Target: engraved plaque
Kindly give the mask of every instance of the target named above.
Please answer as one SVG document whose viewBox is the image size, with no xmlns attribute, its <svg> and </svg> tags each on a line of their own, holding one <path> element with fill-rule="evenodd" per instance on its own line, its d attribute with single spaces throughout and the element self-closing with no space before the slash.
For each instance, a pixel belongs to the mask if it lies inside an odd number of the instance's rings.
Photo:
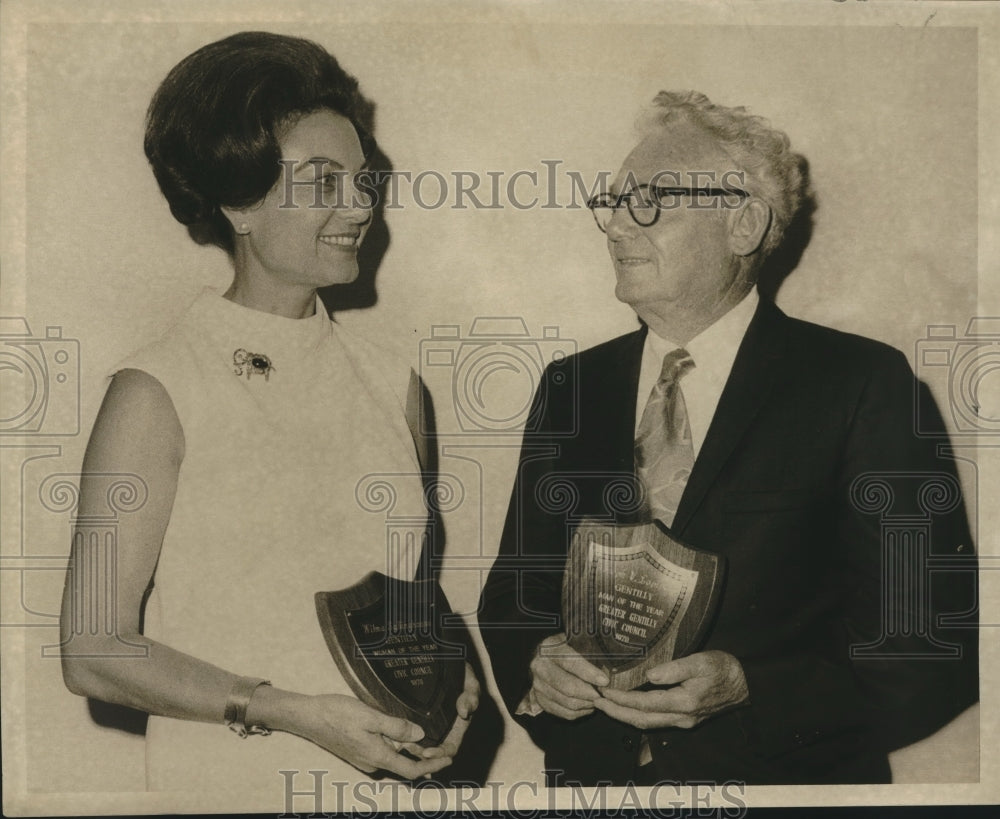
<svg viewBox="0 0 1000 819">
<path fill-rule="evenodd" d="M 463 644 L 442 639 L 442 618 L 452 612 L 437 581 L 402 581 L 372 571 L 356 585 L 338 591 L 316 592 L 315 600 L 320 626 L 335 662 L 356 695 L 368 705 L 391 715 L 407 719 L 421 726 L 425 732 L 421 745 L 437 745 L 444 739 L 457 717 L 456 702 L 464 687 L 466 650 Z"/>
<path fill-rule="evenodd" d="M 710 626 L 721 588 L 723 557 L 692 548 L 674 539 L 660 523 L 625 525 L 584 522 L 574 532 L 563 584 L 563 612 L 568 644 L 609 675 L 611 687 L 628 690 L 644 684 L 648 668 L 695 651 Z"/>
</svg>

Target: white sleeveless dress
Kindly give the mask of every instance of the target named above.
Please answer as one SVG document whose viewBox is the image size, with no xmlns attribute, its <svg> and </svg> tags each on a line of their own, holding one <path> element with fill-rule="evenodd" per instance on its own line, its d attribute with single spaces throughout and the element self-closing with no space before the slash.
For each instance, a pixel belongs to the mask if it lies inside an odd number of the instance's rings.
<svg viewBox="0 0 1000 819">
<path fill-rule="evenodd" d="M 316 316 L 297 321 L 245 308 L 207 289 L 164 337 L 119 365 L 145 371 L 165 386 L 184 432 L 185 452 L 174 505 L 155 572 L 155 586 L 146 608 L 145 633 L 151 638 L 237 674 L 270 679 L 275 686 L 306 694 L 351 693 L 329 654 L 315 614 L 314 592 L 347 587 L 372 570 L 411 579 L 421 550 L 418 538 L 387 549 L 387 519 L 427 520 L 414 444 L 403 413 L 410 369 L 391 365 L 379 349 L 332 323 L 318 299 Z M 296 790 L 312 788 L 311 770 L 329 771 L 328 779 L 351 782 L 366 778 L 360 771 L 305 740 L 286 734 L 241 739 L 223 726 L 151 716 L 146 737 L 147 789 L 267 795 L 260 809 L 282 807 L 286 770 L 302 771 L 293 781 Z M 266 355 L 270 370 L 238 361 Z"/>
</svg>

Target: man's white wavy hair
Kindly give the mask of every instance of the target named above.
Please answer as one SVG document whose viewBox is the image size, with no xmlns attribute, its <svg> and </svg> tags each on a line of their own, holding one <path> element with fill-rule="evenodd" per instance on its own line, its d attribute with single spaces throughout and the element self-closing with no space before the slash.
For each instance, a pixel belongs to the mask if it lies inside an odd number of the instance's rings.
<svg viewBox="0 0 1000 819">
<path fill-rule="evenodd" d="M 772 128 L 768 119 L 748 113 L 744 107 L 726 107 L 712 103 L 704 94 L 692 91 L 661 91 L 655 97 L 651 108 L 641 116 L 638 124 L 641 131 L 645 133 L 666 128 L 679 119 L 702 128 L 716 139 L 719 147 L 734 161 L 735 169 L 745 172 L 745 190 L 770 205 L 772 213 L 771 225 L 762 243 L 756 268 L 781 244 L 786 229 L 801 209 L 808 195 L 808 179 L 804 171 L 804 158 L 790 149 L 790 141 L 784 132 Z"/>
</svg>

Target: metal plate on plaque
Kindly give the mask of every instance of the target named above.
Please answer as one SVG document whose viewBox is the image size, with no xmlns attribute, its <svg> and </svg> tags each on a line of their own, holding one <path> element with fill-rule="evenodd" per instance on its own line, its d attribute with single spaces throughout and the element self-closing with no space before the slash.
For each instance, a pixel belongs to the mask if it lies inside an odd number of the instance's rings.
<svg viewBox="0 0 1000 819">
<path fill-rule="evenodd" d="M 443 639 L 443 618 L 452 612 L 437 581 L 403 581 L 372 571 L 355 585 L 338 591 L 316 592 L 315 602 L 321 629 L 331 654 L 342 674 L 358 698 L 368 705 L 391 715 L 407 719 L 421 726 L 426 732 L 421 744 L 427 746 L 439 744 L 447 734 L 457 717 L 456 702 L 464 687 L 466 653 L 464 645 Z"/>
<path fill-rule="evenodd" d="M 629 690 L 645 683 L 647 669 L 695 650 L 710 626 L 720 592 L 724 565 L 722 556 L 689 547 L 676 540 L 658 522 L 628 525 L 584 522 L 574 531 L 563 584 L 563 611 L 568 644 L 609 675 L 612 687 Z"/>
</svg>

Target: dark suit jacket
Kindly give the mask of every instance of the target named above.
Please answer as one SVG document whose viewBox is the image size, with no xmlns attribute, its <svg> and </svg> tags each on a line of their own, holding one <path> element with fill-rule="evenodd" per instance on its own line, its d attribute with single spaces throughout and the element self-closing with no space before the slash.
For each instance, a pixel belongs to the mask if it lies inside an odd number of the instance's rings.
<svg viewBox="0 0 1000 819">
<path fill-rule="evenodd" d="M 693 729 L 666 729 L 649 734 L 656 772 L 661 779 L 797 783 L 890 781 L 887 752 L 935 731 L 978 698 L 975 557 L 952 461 L 936 456 L 939 439 L 914 436 L 914 402 L 920 395 L 922 418 L 940 418 L 901 353 L 883 344 L 789 318 L 763 300 L 746 333 L 678 509 L 672 532 L 689 545 L 725 555 L 727 570 L 719 610 L 702 649 L 720 649 L 740 658 L 748 682 L 750 703 L 704 721 Z M 497 683 L 511 713 L 530 688 L 529 663 L 540 640 L 562 630 L 560 599 L 564 563 L 573 521 L 586 516 L 615 515 L 609 484 L 634 474 L 633 445 L 637 386 L 645 329 L 598 346 L 548 368 L 529 420 L 499 554 L 483 591 L 479 619 Z M 544 750 L 551 785 L 564 781 L 625 783 L 636 774 L 640 731 L 597 712 L 572 722 L 545 715 L 516 718 Z M 553 475 L 573 488 L 552 502 Z M 908 549 L 909 562 L 892 562 Z M 938 622 L 947 613 L 957 613 L 950 623 Z M 893 556 L 884 569 L 883 549 Z"/>
</svg>

